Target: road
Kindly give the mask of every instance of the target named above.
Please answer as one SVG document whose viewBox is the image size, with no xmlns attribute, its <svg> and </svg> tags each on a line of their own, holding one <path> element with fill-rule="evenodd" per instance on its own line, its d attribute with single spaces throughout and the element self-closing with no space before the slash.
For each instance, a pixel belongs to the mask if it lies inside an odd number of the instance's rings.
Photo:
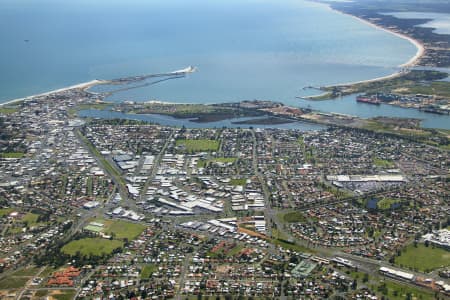
<svg viewBox="0 0 450 300">
<path fill-rule="evenodd" d="M 182 300 L 182 288 L 183 288 L 186 277 L 186 276 L 188 272 L 190 261 L 192 257 L 192 254 L 187 254 L 183 261 L 183 263 L 181 269 L 179 280 L 179 286 L 176 292 L 176 294 L 175 296 L 177 300 Z"/>
<path fill-rule="evenodd" d="M 271 194 L 264 177 L 259 171 L 258 166 L 258 141 L 255 133 L 252 129 L 252 139 L 253 143 L 252 156 L 252 169 L 261 186 L 264 197 L 265 205 L 264 213 L 266 221 L 266 229 L 268 236 L 273 237 L 275 227 L 286 239 L 295 241 L 298 245 L 309 248 L 311 245 L 306 241 L 296 239 L 279 219 L 276 215 L 280 212 L 271 206 L 270 200 Z M 335 248 L 316 247 L 312 249 L 317 255 L 330 258 L 337 256 L 351 260 L 359 269 L 370 274 L 378 275 L 378 271 L 380 267 L 392 267 L 389 263 L 368 258 L 352 255 Z M 105 165 L 105 159 L 114 169 L 114 163 L 92 149 L 93 145 L 84 137 L 80 131 L 76 130 L 76 135 L 82 144 L 96 160 L 99 166 L 108 174 L 115 184 L 119 193 L 126 204 L 131 208 L 137 210 L 134 200 L 129 197 L 123 178 L 122 178 Z M 80 218 L 75 222 L 67 235 L 67 239 L 84 227 L 91 218 L 96 217 L 104 217 L 106 212 L 105 202 L 99 206 L 91 210 L 83 212 Z M 155 160 L 153 167 L 145 184 L 141 191 L 140 197 L 142 201 L 146 196 L 147 189 L 156 175 L 165 152 L 172 139 L 174 132 L 172 132 L 165 143 Z M 187 255 L 184 259 L 180 276 L 179 285 L 176 295 L 176 299 L 182 299 L 182 291 L 189 267 L 191 255 Z M 303 210 L 322 207 L 344 202 L 352 201 L 355 197 L 349 197 L 344 199 L 339 199 L 330 203 L 319 203 L 313 206 L 301 209 Z M 437 274 L 426 274 L 405 270 L 405 272 L 413 273 L 417 276 L 438 279 Z M 175 221 L 164 225 L 166 229 L 170 229 L 175 228 L 177 223 L 180 223 L 180 219 L 176 219 Z M 218 215 L 203 215 L 194 217 L 196 220 L 212 218 L 216 218 Z M 277 248 L 274 244 L 270 244 L 268 251 L 271 253 L 277 253 Z M 19 292 L 17 300 L 21 297 L 26 290 L 30 290 L 28 284 Z M 135 174 L 139 174 L 144 158 L 141 157 Z M 374 195 L 379 195 L 399 188 L 395 187 L 388 191 L 372 193 Z M 90 271 L 92 272 L 83 278 L 84 281 L 88 280 L 94 271 Z M 289 189 L 284 181 L 283 188 L 287 190 Z M 82 284 L 77 290 L 77 295 L 80 293 Z M 115 191 L 110 195 L 110 199 L 115 196 Z M 236 242 L 235 240 L 226 238 L 225 240 Z M 206 236 L 215 237 L 206 232 Z M 36 276 L 44 270 L 42 268 Z M 144 222 L 138 222 L 146 225 Z M 184 230 L 188 232 L 191 230 Z"/>
<path fill-rule="evenodd" d="M 124 183 L 124 179 L 120 176 L 120 172 L 114 168 L 114 164 L 112 164 L 100 154 L 93 144 L 76 128 L 75 134 L 81 143 L 85 148 L 93 157 L 96 161 L 99 166 L 104 172 L 106 174 L 108 174 L 111 179 L 117 187 L 122 199 L 127 202 L 129 197 L 128 196 L 128 191 Z"/>
<path fill-rule="evenodd" d="M 31 278 L 28 280 L 24 287 L 20 290 L 16 296 L 16 298 L 17 300 L 21 299 L 23 295 L 28 289 L 28 288 L 33 281 L 37 276 L 38 278 L 40 274 L 44 271 L 46 267 L 41 267 L 37 274 L 36 274 Z"/>
<path fill-rule="evenodd" d="M 144 186 L 141 191 L 140 195 L 140 199 L 141 201 L 145 200 L 146 194 L 149 186 L 156 175 L 162 160 L 167 148 L 171 141 L 175 132 L 173 130 L 170 135 L 166 140 L 160 152 L 156 158 L 154 162 L 152 170 Z"/>
</svg>

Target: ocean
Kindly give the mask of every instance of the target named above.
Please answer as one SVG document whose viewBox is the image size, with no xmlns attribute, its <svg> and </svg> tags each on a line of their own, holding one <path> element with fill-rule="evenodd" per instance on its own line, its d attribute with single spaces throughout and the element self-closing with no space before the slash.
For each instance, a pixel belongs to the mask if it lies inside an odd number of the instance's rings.
<svg viewBox="0 0 450 300">
<path fill-rule="evenodd" d="M 368 79 L 393 73 L 397 66 L 409 60 L 417 49 L 407 41 L 380 30 L 375 29 L 352 18 L 335 12 L 323 5 L 303 1 L 247 0 L 212 1 L 205 0 L 173 1 L 152 0 L 111 1 L 1 0 L 0 5 L 0 36 L 2 40 L 0 50 L 0 102 L 96 79 L 109 79 L 127 76 L 174 71 L 193 64 L 199 71 L 183 79 L 168 81 L 157 85 L 116 95 L 114 99 L 132 98 L 138 100 L 155 99 L 178 102 L 203 102 L 207 103 L 248 99 L 269 99 L 293 104 L 302 87 L 310 85 L 322 85 Z"/>
<path fill-rule="evenodd" d="M 417 51 L 416 47 L 406 40 L 363 23 L 353 18 L 333 11 L 324 5 L 306 1 L 244 0 L 213 1 L 203 0 L 152 0 L 110 1 L 70 0 L 66 1 L 52 0 L 1 0 L 0 5 L 0 36 L 2 40 L 0 50 L 0 102 L 31 95 L 95 79 L 110 79 L 138 75 L 171 72 L 191 65 L 197 67 L 198 71 L 184 78 L 165 81 L 151 86 L 114 94 L 109 100 L 119 101 L 128 100 L 143 101 L 154 100 L 190 103 L 213 103 L 257 99 L 280 101 L 288 105 L 300 106 L 297 96 L 305 95 L 304 86 L 319 86 L 363 80 L 387 75 L 399 70 L 398 66 L 408 61 Z M 333 100 L 332 105 L 340 105 Z"/>
</svg>

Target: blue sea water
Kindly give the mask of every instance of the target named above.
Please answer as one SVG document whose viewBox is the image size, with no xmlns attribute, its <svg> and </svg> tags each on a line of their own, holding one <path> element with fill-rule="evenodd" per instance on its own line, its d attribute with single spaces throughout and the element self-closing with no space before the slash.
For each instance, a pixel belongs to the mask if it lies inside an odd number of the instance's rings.
<svg viewBox="0 0 450 300">
<path fill-rule="evenodd" d="M 129 1 L 51 0 L 1 0 L 0 5 L 0 101 L 34 94 L 98 78 L 109 79 L 125 76 L 173 71 L 191 65 L 198 66 L 198 72 L 182 79 L 169 81 L 141 89 L 116 94 L 113 99 L 121 100 L 130 98 L 140 100 L 155 99 L 178 102 L 202 102 L 206 103 L 247 99 L 269 99 L 292 104 L 304 85 L 324 85 L 372 78 L 389 74 L 415 54 L 416 48 L 408 42 L 383 31 L 375 29 L 347 16 L 332 11 L 324 5 L 295 0 L 236 0 L 220 1 L 198 0 L 133 0 Z"/>
<path fill-rule="evenodd" d="M 299 101 L 296 96 L 314 92 L 301 90 L 306 86 L 320 86 L 369 79 L 393 73 L 416 53 L 416 48 L 408 41 L 331 10 L 327 6 L 302 0 L 234 0 L 220 1 L 198 0 L 100 0 L 96 1 L 86 0 L 0 0 L 0 102 L 43 92 L 95 79 L 110 79 L 138 75 L 171 72 L 191 65 L 198 67 L 198 71 L 184 78 L 165 81 L 157 84 L 114 94 L 109 100 L 119 101 L 128 100 L 142 101 L 157 100 L 174 102 L 211 103 L 258 99 L 280 101 L 288 105 L 317 108 L 326 111 L 334 111 L 367 117 L 383 115 L 423 118 L 425 127 L 449 128 L 449 116 L 440 116 L 388 106 L 376 109 L 372 106 L 357 105 L 352 95 L 345 101 L 334 100 L 317 103 Z"/>
<path fill-rule="evenodd" d="M 436 13 L 414 12 L 397 12 L 395 13 L 388 13 L 388 15 L 391 15 L 397 18 L 404 19 L 422 19 L 426 20 L 423 24 L 417 25 L 420 27 L 429 28 L 433 28 L 433 32 L 439 34 L 443 34 L 450 35 L 450 14 L 446 13 Z"/>
</svg>

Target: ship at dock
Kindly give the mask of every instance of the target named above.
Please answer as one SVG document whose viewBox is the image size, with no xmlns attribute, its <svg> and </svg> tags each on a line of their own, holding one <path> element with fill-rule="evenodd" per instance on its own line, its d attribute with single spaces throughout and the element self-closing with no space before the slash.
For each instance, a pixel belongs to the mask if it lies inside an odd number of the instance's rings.
<svg viewBox="0 0 450 300">
<path fill-rule="evenodd" d="M 373 96 L 365 96 L 359 95 L 361 96 L 357 96 L 356 101 L 362 103 L 364 103 L 376 105 L 380 105 L 381 103 L 381 102 L 377 97 Z"/>
</svg>

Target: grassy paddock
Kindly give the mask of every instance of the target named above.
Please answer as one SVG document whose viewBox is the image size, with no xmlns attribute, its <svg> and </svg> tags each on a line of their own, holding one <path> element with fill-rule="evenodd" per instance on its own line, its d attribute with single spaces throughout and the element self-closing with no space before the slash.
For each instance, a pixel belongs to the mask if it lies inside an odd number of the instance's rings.
<svg viewBox="0 0 450 300">
<path fill-rule="evenodd" d="M 0 157 L 2 158 L 6 158 L 19 159 L 23 157 L 24 155 L 24 153 L 20 152 L 3 152 L 5 153 L 0 153 Z"/>
<path fill-rule="evenodd" d="M 244 246 L 240 244 L 237 245 L 228 251 L 226 254 L 227 257 L 232 257 L 236 255 L 244 249 Z"/>
<path fill-rule="evenodd" d="M 279 216 L 280 220 L 287 223 L 291 223 L 306 222 L 306 219 L 304 215 L 300 212 L 287 212 L 289 213 L 281 214 Z"/>
<path fill-rule="evenodd" d="M 39 215 L 37 214 L 32 213 L 29 213 L 25 214 L 21 221 L 23 222 L 27 222 L 29 226 L 35 225 L 36 224 L 39 217 Z"/>
<path fill-rule="evenodd" d="M 373 160 L 375 166 L 383 168 L 393 168 L 395 165 L 392 161 L 383 159 L 375 158 Z"/>
<path fill-rule="evenodd" d="M 146 279 L 150 278 L 151 274 L 155 272 L 156 270 L 156 266 L 152 264 L 148 264 L 146 265 L 142 268 L 140 276 L 141 276 L 141 279 Z"/>
<path fill-rule="evenodd" d="M 53 294 L 52 292 L 51 297 L 57 300 L 71 300 L 75 297 L 76 291 L 74 290 L 61 290 L 57 291 L 53 291 Z"/>
<path fill-rule="evenodd" d="M 217 151 L 219 148 L 219 141 L 206 139 L 201 139 L 197 140 L 191 139 L 184 139 L 180 140 L 176 140 L 176 146 L 183 146 L 187 152 L 206 151 Z"/>
<path fill-rule="evenodd" d="M 144 230 L 146 226 L 139 224 L 137 224 L 119 220 L 120 221 L 115 221 L 106 229 L 106 233 L 110 234 L 114 233 L 116 239 L 125 239 L 132 240 L 139 236 Z"/>
<path fill-rule="evenodd" d="M 90 230 L 96 232 L 101 232 L 105 234 L 112 235 L 114 239 L 125 239 L 132 240 L 139 236 L 144 230 L 146 226 L 139 224 L 137 224 L 121 220 L 112 220 L 96 219 L 92 219 L 89 221 L 103 224 L 104 226 L 100 228 L 94 228 L 97 230 Z M 89 228 L 89 225 L 86 227 Z"/>
<path fill-rule="evenodd" d="M 401 200 L 397 199 L 388 198 L 384 198 L 377 202 L 377 208 L 381 210 L 389 210 L 393 204 L 401 202 Z"/>
<path fill-rule="evenodd" d="M 230 185 L 237 186 L 245 186 L 247 181 L 247 179 L 246 178 L 242 178 L 240 179 L 231 179 L 230 181 Z"/>
<path fill-rule="evenodd" d="M 0 210 L 0 217 L 3 217 L 8 215 L 15 210 L 12 208 L 3 208 L 1 209 Z"/>
<path fill-rule="evenodd" d="M 28 277 L 18 277 L 10 276 L 0 280 L 0 289 L 18 289 L 23 287 L 30 278 Z"/>
<path fill-rule="evenodd" d="M 33 267 L 29 267 L 21 269 L 20 269 L 13 273 L 12 276 L 20 276 L 24 277 L 28 276 L 32 276 L 36 275 L 39 270 L 39 268 Z"/>
<path fill-rule="evenodd" d="M 281 247 L 288 250 L 299 252 L 314 253 L 314 251 L 308 248 L 298 245 L 294 243 L 291 243 L 281 239 L 272 239 L 271 241 L 273 244 Z"/>
<path fill-rule="evenodd" d="M 404 285 L 396 282 L 390 281 L 386 281 L 387 293 L 388 298 L 392 300 L 400 300 L 407 299 L 408 292 L 411 296 L 411 299 L 431 300 L 435 299 L 433 292 L 418 288 L 407 285 Z"/>
<path fill-rule="evenodd" d="M 19 109 L 16 107 L 0 107 L 0 114 L 2 114 L 7 115 L 12 114 L 18 111 Z"/>
<path fill-rule="evenodd" d="M 84 238 L 86 239 L 74 240 L 62 247 L 61 251 L 66 254 L 74 256 L 78 251 L 83 255 L 87 256 L 88 255 L 93 255 L 98 256 L 111 254 L 114 250 L 123 247 L 123 242 L 115 240 L 110 240 L 99 238 Z"/>
<path fill-rule="evenodd" d="M 413 269 L 417 269 L 423 272 L 429 272 L 434 269 L 447 266 L 450 266 L 450 252 L 444 249 L 438 248 L 434 248 L 430 245 L 431 246 L 427 247 L 423 244 L 418 244 L 417 248 L 412 245 L 407 246 L 399 257 L 396 257 L 396 264 L 402 266 L 408 267 Z"/>
</svg>

